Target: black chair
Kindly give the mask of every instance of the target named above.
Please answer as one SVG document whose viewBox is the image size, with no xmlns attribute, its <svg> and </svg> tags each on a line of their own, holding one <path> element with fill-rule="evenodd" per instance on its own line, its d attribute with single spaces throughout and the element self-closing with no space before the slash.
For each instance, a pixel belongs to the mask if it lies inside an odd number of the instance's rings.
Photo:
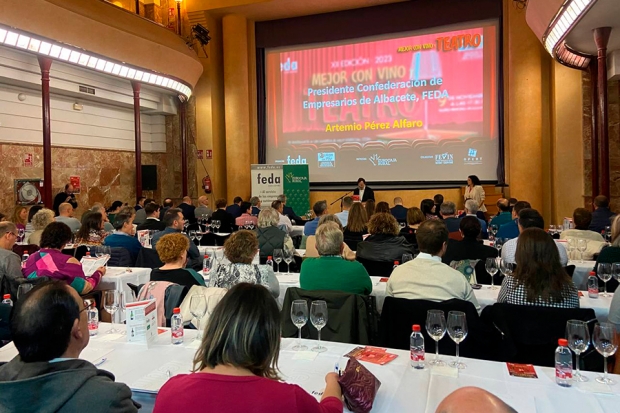
<svg viewBox="0 0 620 413">
<path fill-rule="evenodd" d="M 368 260 L 358 256 L 356 257 L 356 261 L 360 262 L 366 269 L 370 277 L 371 276 L 386 277 L 390 277 L 394 266 L 394 262 Z"/>
<path fill-rule="evenodd" d="M 576 266 L 574 265 L 569 265 L 563 268 L 565 269 L 565 270 L 570 277 L 572 277 L 576 268 Z"/>
<path fill-rule="evenodd" d="M 311 307 L 311 302 L 317 300 L 323 300 L 327 302 L 328 310 L 328 323 L 321 331 L 321 339 L 325 340 L 355 344 L 368 344 L 373 345 L 377 344 L 378 324 L 378 313 L 376 309 L 376 301 L 374 296 L 365 296 L 335 291 L 322 290 L 318 291 L 309 291 L 294 287 L 287 289 L 282 308 L 282 337 L 298 337 L 298 329 L 292 322 L 290 314 L 291 306 L 294 300 L 302 299 L 307 301 L 309 312 Z M 309 320 L 302 329 L 302 338 L 318 339 L 318 332 Z"/>
<path fill-rule="evenodd" d="M 487 325 L 482 322 L 475 307 L 471 302 L 458 299 L 453 299 L 440 302 L 425 300 L 413 300 L 402 298 L 396 298 L 388 296 L 385 299 L 379 324 L 379 345 L 383 347 L 402 349 L 410 349 L 409 339 L 412 329 L 412 325 L 419 324 L 424 335 L 428 357 L 435 351 L 435 342 L 428 334 L 425 327 L 428 310 L 443 310 L 447 321 L 449 311 L 460 311 L 466 314 L 468 329 L 468 336 L 460 345 L 460 356 L 490 360 L 497 360 L 497 355 L 494 350 L 494 345 L 499 339 L 499 334 Z M 456 351 L 456 346 L 447 333 L 439 342 L 439 353 L 454 356 Z"/>
<path fill-rule="evenodd" d="M 482 312 L 481 319 L 494 326 L 501 335 L 498 349 L 501 361 L 530 364 L 552 367 L 555 363 L 554 352 L 558 345 L 558 339 L 565 337 L 566 322 L 571 319 L 586 321 L 592 330 L 597 321 L 594 309 L 584 308 L 569 309 L 498 303 L 486 307 Z M 591 349 L 583 358 L 589 370 L 596 369 L 598 365 L 602 366 L 601 360 L 593 354 Z"/>
<path fill-rule="evenodd" d="M 150 269 L 158 268 L 164 265 L 160 259 L 156 250 L 148 248 L 142 248 L 136 260 L 135 266 L 142 268 L 152 268 Z"/>
<path fill-rule="evenodd" d="M 110 258 L 107 264 L 114 267 L 131 267 L 135 264 L 129 252 L 126 248 L 120 247 L 112 247 L 111 250 Z"/>
<path fill-rule="evenodd" d="M 13 307 L 7 304 L 0 304 L 0 348 L 3 342 L 7 342 L 12 340 L 11 335 L 10 326 L 9 324 Z"/>
</svg>

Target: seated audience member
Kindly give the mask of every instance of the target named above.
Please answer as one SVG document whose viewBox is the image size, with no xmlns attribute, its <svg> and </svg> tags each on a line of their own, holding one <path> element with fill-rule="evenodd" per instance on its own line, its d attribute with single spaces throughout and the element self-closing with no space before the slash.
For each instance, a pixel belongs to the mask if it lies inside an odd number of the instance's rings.
<svg viewBox="0 0 620 413">
<path fill-rule="evenodd" d="M 194 358 L 193 374 L 178 374 L 168 380 L 158 393 L 153 413 L 164 413 L 175 412 L 194 413 L 204 412 L 207 404 L 212 411 L 267 413 L 279 412 L 294 413 L 343 413 L 342 397 L 337 373 L 331 372 L 325 376 L 326 386 L 320 402 L 298 385 L 285 383 L 279 377 L 277 365 L 280 348 L 280 312 L 276 302 L 264 287 L 245 283 L 233 286 L 217 305 L 206 326 L 201 344 Z"/>
<path fill-rule="evenodd" d="M 434 203 L 434 207 L 435 215 L 437 215 L 439 218 L 440 216 L 440 209 L 441 205 L 444 201 L 444 196 L 441 194 L 436 194 L 433 198 Z"/>
<path fill-rule="evenodd" d="M 387 262 L 402 261 L 402 254 L 414 254 L 414 247 L 403 237 L 399 236 L 400 228 L 395 218 L 390 213 L 375 213 L 368 223 L 368 230 L 370 234 L 364 241 L 358 243 L 355 257 L 373 261 Z"/>
<path fill-rule="evenodd" d="M 104 225 L 101 213 L 98 212 L 94 213 L 92 212 L 87 214 L 81 225 L 80 229 L 76 235 L 76 243 L 84 245 L 101 245 L 107 234 L 104 230 Z"/>
<path fill-rule="evenodd" d="M 155 203 L 155 200 L 150 198 L 146 198 L 148 199 L 143 200 L 143 202 L 140 209 L 137 209 L 135 213 L 134 224 L 139 225 L 140 225 L 146 222 L 147 217 L 146 210 L 146 205 L 153 203 Z"/>
<path fill-rule="evenodd" d="M 384 201 L 383 201 L 376 203 L 375 213 L 391 213 L 391 211 L 388 203 Z"/>
<path fill-rule="evenodd" d="M 259 197 L 258 197 L 255 196 L 250 199 L 250 202 L 252 206 L 252 215 L 257 216 L 259 215 L 261 208 L 261 201 Z"/>
<path fill-rule="evenodd" d="M 209 206 L 208 207 L 209 203 L 207 196 L 203 195 L 198 198 L 198 207 L 196 207 L 195 212 L 194 210 L 196 219 L 201 218 L 206 218 L 211 216 L 213 212 L 211 208 Z"/>
<path fill-rule="evenodd" d="M 287 216 L 290 219 L 293 224 L 297 224 L 298 225 L 304 222 L 303 218 L 302 218 L 296 214 L 292 207 L 286 205 L 287 199 L 286 195 L 282 194 L 278 196 L 277 200 L 281 201 L 282 202 L 284 206 L 284 210 L 283 214 Z"/>
<path fill-rule="evenodd" d="M 240 230 L 231 235 L 224 245 L 224 255 L 231 262 L 228 264 L 222 264 L 217 267 L 216 271 L 211 273 L 209 284 L 210 287 L 230 288 L 239 283 L 248 283 L 259 284 L 269 289 L 273 297 L 277 298 L 280 293 L 280 289 L 278 280 L 275 275 L 272 267 L 265 265 L 251 264 L 254 258 L 259 245 L 255 232 L 244 230 Z M 261 214 L 266 211 L 264 209 Z"/>
<path fill-rule="evenodd" d="M 290 234 L 292 230 L 292 225 L 291 221 L 287 216 L 283 214 L 283 208 L 284 206 L 281 201 L 276 200 L 272 202 L 271 207 L 278 212 L 279 218 L 278 227 L 286 232 Z"/>
<path fill-rule="evenodd" d="M 44 229 L 51 223 L 55 221 L 54 216 L 54 211 L 44 208 L 35 214 L 32 221 L 34 232 L 28 237 L 27 241 L 29 244 L 40 245 L 40 240 Z"/>
<path fill-rule="evenodd" d="M 407 208 L 403 206 L 403 201 L 401 197 L 395 197 L 394 200 L 394 207 L 392 207 L 390 211 L 397 221 L 401 222 L 405 222 L 407 218 Z"/>
<path fill-rule="evenodd" d="M 512 219 L 512 216 L 509 202 L 506 198 L 502 198 L 497 201 L 498 212 L 499 211 L 498 215 L 492 218 L 489 225 L 495 225 L 499 229 L 501 225 L 509 223 Z"/>
<path fill-rule="evenodd" d="M 249 223 L 257 227 L 258 217 L 251 215 L 251 202 L 241 202 L 241 208 L 242 214 L 236 218 L 235 224 L 240 228 Z"/>
<path fill-rule="evenodd" d="M 170 208 L 166 213 L 163 219 L 163 222 L 166 227 L 163 231 L 156 232 L 151 240 L 153 248 L 156 248 L 157 243 L 161 237 L 169 234 L 180 233 L 183 229 L 185 221 L 182 211 L 178 208 Z M 202 256 L 197 246 L 189 238 L 186 234 L 181 234 L 189 240 L 188 260 L 187 267 L 192 268 L 201 268 L 202 264 Z"/>
<path fill-rule="evenodd" d="M 476 387 L 461 387 L 444 398 L 436 409 L 435 413 L 471 413 L 475 412 L 494 413 L 517 413 L 515 410 L 500 399 L 487 391 Z"/>
<path fill-rule="evenodd" d="M 544 221 L 539 212 L 533 209 L 523 209 L 519 212 L 518 227 L 521 234 L 526 228 L 538 228 L 544 231 Z M 517 246 L 520 235 L 504 243 L 501 252 L 501 258 L 508 262 L 515 263 L 515 253 L 517 249 Z M 556 240 L 554 240 L 556 244 L 560 259 L 560 263 L 564 268 L 568 263 L 568 257 L 566 249 L 563 245 Z"/>
<path fill-rule="evenodd" d="M 465 201 L 465 216 L 473 216 L 477 217 L 480 223 L 481 227 L 481 239 L 488 239 L 488 229 L 487 224 L 485 220 L 480 217 L 484 217 L 484 213 L 478 210 L 478 204 L 475 200 L 472 199 Z"/>
<path fill-rule="evenodd" d="M 427 220 L 432 219 L 439 219 L 438 215 L 440 211 L 435 211 L 435 204 L 433 200 L 429 199 L 424 199 L 421 201 L 420 208 L 421 210 Z"/>
<path fill-rule="evenodd" d="M 448 239 L 448 231 L 445 223 L 439 220 L 426 220 L 419 227 L 416 234 L 420 251 L 417 257 L 412 260 L 400 265 L 394 269 L 387 283 L 386 290 L 386 295 L 399 298 L 429 300 L 440 302 L 455 298 L 472 302 L 478 311 L 480 308 L 471 286 L 465 277 L 458 271 L 441 262 L 443 256 L 445 252 Z"/>
<path fill-rule="evenodd" d="M 117 200 L 112 203 L 112 204 L 108 210 L 106 211 L 108 215 L 108 220 L 109 218 L 110 222 L 114 222 L 115 216 L 120 211 L 123 206 L 123 202 L 118 200 Z"/>
<path fill-rule="evenodd" d="M 261 259 L 265 260 L 269 256 L 273 256 L 273 250 L 286 248 L 293 251 L 294 247 L 291 239 L 285 232 L 278 228 L 279 216 L 276 210 L 270 207 L 262 209 L 258 217 L 256 233 L 259 245 Z"/>
<path fill-rule="evenodd" d="M 16 302 L 10 324 L 12 336 L 19 355 L 0 368 L 0 404 L 6 411 L 23 412 L 45 411 L 62 413 L 85 412 L 125 413 L 136 412 L 140 406 L 131 401 L 132 393 L 127 385 L 114 382 L 114 376 L 105 370 L 101 370 L 89 362 L 78 357 L 90 342 L 86 306 L 81 297 L 63 282 L 49 281 L 37 286 L 28 294 Z"/>
<path fill-rule="evenodd" d="M 446 251 L 442 258 L 442 262 L 449 265 L 453 261 L 468 260 L 486 260 L 486 258 L 495 258 L 499 255 L 497 249 L 483 244 L 477 240 L 480 235 L 481 229 L 480 223 L 477 217 L 467 216 L 461 219 L 459 230 L 463 237 L 461 241 L 450 239 L 447 245 Z"/>
<path fill-rule="evenodd" d="M 499 230 L 495 237 L 505 239 L 510 239 L 517 238 L 519 234 L 518 221 L 519 212 L 524 209 L 531 208 L 530 202 L 525 201 L 518 201 L 512 209 L 512 221 L 502 225 L 499 228 Z"/>
<path fill-rule="evenodd" d="M 113 226 L 110 222 L 109 218 L 105 209 L 101 203 L 95 203 L 91 209 L 90 212 L 98 212 L 102 214 L 102 218 L 104 222 L 104 231 L 105 231 L 109 233 L 114 231 L 114 227 Z M 82 221 L 84 220 L 85 216 L 82 216 Z"/>
<path fill-rule="evenodd" d="M 596 271 L 599 263 L 613 263 L 620 262 L 620 215 L 617 215 L 612 218 L 611 233 L 611 245 L 603 248 L 597 258 L 593 271 Z M 608 291 L 615 290 L 614 288 L 618 282 L 612 278 L 607 284 Z M 599 278 L 599 285 L 604 284 Z"/>
<path fill-rule="evenodd" d="M 99 267 L 91 276 L 86 277 L 83 271 L 81 263 L 75 258 L 61 252 L 65 245 L 71 241 L 72 233 L 68 226 L 60 222 L 53 222 L 46 227 L 41 237 L 40 250 L 30 255 L 22 271 L 24 278 L 44 277 L 48 277 L 59 280 L 64 281 L 82 295 L 87 294 L 95 288 L 106 271 L 106 267 Z"/>
<path fill-rule="evenodd" d="M 135 233 L 133 225 L 133 219 L 136 212 L 132 212 L 130 207 L 129 207 L 116 214 L 114 224 L 115 231 L 111 234 L 106 236 L 102 244 L 112 248 L 117 247 L 121 247 L 127 249 L 129 252 L 132 260 L 134 263 L 142 247 L 142 246 L 135 236 Z"/>
<path fill-rule="evenodd" d="M 3 294 L 11 294 L 15 298 L 18 286 L 24 278 L 22 273 L 21 264 L 21 258 L 11 250 L 16 243 L 18 235 L 17 229 L 14 223 L 8 222 L 0 222 L 0 292 Z M 50 210 L 52 215 L 53 220 L 53 211 Z"/>
<path fill-rule="evenodd" d="M 508 275 L 503 281 L 498 297 L 498 302 L 502 303 L 567 308 L 579 308 L 579 298 L 577 289 L 574 284 L 572 279 L 566 272 L 561 264 L 557 246 L 554 241 L 543 229 L 531 227 L 523 230 L 519 236 L 515 256 L 516 268 L 512 276 Z"/>
<path fill-rule="evenodd" d="M 32 225 L 32 219 L 36 213 L 37 212 L 45 207 L 45 206 L 40 204 L 38 205 L 34 205 L 28 209 L 28 219 L 25 230 L 25 239 L 27 240 L 30 235 L 34 230 L 33 226 Z"/>
<path fill-rule="evenodd" d="M 365 202 L 364 206 L 366 210 L 367 217 L 370 219 L 374 214 L 376 211 L 376 204 L 374 199 L 370 199 Z"/>
<path fill-rule="evenodd" d="M 213 220 L 217 220 L 220 222 L 220 226 L 217 232 L 224 233 L 231 233 L 233 230 L 233 226 L 235 222 L 234 217 L 225 210 L 226 206 L 226 200 L 222 198 L 215 200 L 216 208 L 211 217 L 211 223 Z"/>
<path fill-rule="evenodd" d="M 419 226 L 425 219 L 424 215 L 420 209 L 416 207 L 412 207 L 407 210 L 407 226 L 404 228 L 402 228 L 399 235 L 404 237 L 409 243 L 413 245 L 416 253 L 419 252 L 418 249 L 417 242 L 415 234 Z"/>
<path fill-rule="evenodd" d="M 173 207 L 173 200 L 170 198 L 166 198 L 163 203 L 162 206 L 160 213 L 160 217 L 162 217 L 163 218 L 168 210 Z"/>
<path fill-rule="evenodd" d="M 611 219 L 615 214 L 610 210 L 609 205 L 609 201 L 607 197 L 603 195 L 598 195 L 600 196 L 595 197 L 593 203 L 594 211 L 592 214 L 592 219 L 590 224 L 588 228 L 592 231 L 600 233 L 605 230 L 605 227 L 611 225 Z"/>
<path fill-rule="evenodd" d="M 566 230 L 563 231 L 560 236 L 561 239 L 585 239 L 589 241 L 593 241 L 602 243 L 606 242 L 600 232 L 596 232 L 589 230 L 592 219 L 592 213 L 584 208 L 576 208 L 573 213 L 573 221 L 575 228 Z"/>
<path fill-rule="evenodd" d="M 165 224 L 160 219 L 160 214 L 161 208 L 158 204 L 154 202 L 149 203 L 145 204 L 144 210 L 146 218 L 143 223 L 139 224 L 136 229 L 137 231 L 148 230 L 161 231 L 165 229 Z"/>
<path fill-rule="evenodd" d="M 76 232 L 80 229 L 81 223 L 77 218 L 74 218 L 74 210 L 73 206 L 69 203 L 62 203 L 59 207 L 59 215 L 55 219 L 56 222 L 60 222 L 66 224 L 70 228 L 72 232 Z"/>
<path fill-rule="evenodd" d="M 226 212 L 227 212 L 235 219 L 239 217 L 243 211 L 241 209 L 241 204 L 243 201 L 242 197 L 237 196 L 235 197 L 234 198 L 233 203 L 225 208 Z"/>
<path fill-rule="evenodd" d="M 26 227 L 28 220 L 28 208 L 22 205 L 17 205 L 14 209 L 12 217 L 12 221 L 16 226 L 18 230 L 23 230 L 25 233 Z"/>
<path fill-rule="evenodd" d="M 181 210 L 186 221 L 192 224 L 196 222 L 195 213 L 195 208 L 192 201 L 191 197 L 187 196 L 184 196 L 181 203 L 177 207 Z M 224 206 L 225 208 L 226 201 L 224 201 Z"/>
<path fill-rule="evenodd" d="M 360 202 L 354 202 L 349 212 L 348 221 L 343 231 L 344 241 L 354 252 L 356 250 L 358 243 L 362 241 L 364 236 L 368 233 L 367 228 L 368 219 L 366 211 Z"/>
<path fill-rule="evenodd" d="M 461 218 L 456 218 L 456 207 L 454 203 L 450 201 L 448 201 L 441 204 L 440 211 L 441 218 L 443 219 L 450 235 L 457 234 L 456 238 L 461 239 L 461 235 L 459 229 Z"/>
<path fill-rule="evenodd" d="M 300 276 L 300 288 L 307 290 L 333 290 L 356 294 L 369 295 L 372 291 L 372 283 L 367 271 L 361 263 L 354 261 L 349 262 L 342 257 L 346 245 L 343 241 L 343 236 L 341 228 L 337 222 L 323 222 L 317 229 L 315 240 L 319 258 L 308 258 L 303 261 Z"/>
<path fill-rule="evenodd" d="M 205 286 L 205 282 L 203 277 L 191 268 L 185 268 L 187 260 L 187 256 L 190 242 L 187 237 L 180 233 L 171 233 L 161 237 L 158 241 L 156 246 L 156 250 L 160 259 L 164 264 L 163 266 L 152 270 L 150 277 L 150 281 L 165 281 L 189 287 L 196 285 Z"/>
<path fill-rule="evenodd" d="M 312 258 L 319 257 L 319 253 L 316 246 L 316 236 L 308 236 L 306 242 L 305 258 Z M 319 222 L 317 229 L 325 223 L 330 222 L 334 222 L 339 227 L 341 232 L 344 230 L 337 216 L 332 214 L 327 214 L 322 216 Z M 349 248 L 347 244 L 344 244 L 343 251 L 341 255 L 344 259 L 351 261 L 355 261 L 355 253 Z"/>
<path fill-rule="evenodd" d="M 514 207 L 518 201 L 516 198 L 509 198 L 510 213 L 511 211 L 511 214 Z"/>
<path fill-rule="evenodd" d="M 620 331 L 620 292 L 614 294 L 611 302 L 609 312 L 608 321 L 616 326 L 616 331 Z"/>
<path fill-rule="evenodd" d="M 342 200 L 342 211 L 340 212 L 335 214 L 335 215 L 339 220 L 343 227 L 347 226 L 350 210 L 353 204 L 353 198 L 349 196 L 345 196 Z"/>
<path fill-rule="evenodd" d="M 324 201 L 317 201 L 313 206 L 313 211 L 316 217 L 312 220 L 305 223 L 303 234 L 307 236 L 315 235 L 316 229 L 318 225 L 318 222 L 321 216 L 328 213 L 327 208 L 327 202 L 323 200 Z"/>
<path fill-rule="evenodd" d="M 147 203 L 147 198 L 143 196 L 139 196 L 141 197 L 138 197 L 136 205 L 135 204 L 134 209 L 136 212 L 144 208 L 145 203 Z"/>
</svg>

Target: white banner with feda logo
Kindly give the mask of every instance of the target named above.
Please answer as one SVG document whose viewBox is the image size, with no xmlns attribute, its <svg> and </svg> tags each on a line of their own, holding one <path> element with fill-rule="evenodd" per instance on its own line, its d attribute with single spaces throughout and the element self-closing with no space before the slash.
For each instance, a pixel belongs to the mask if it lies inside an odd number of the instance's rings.
<svg viewBox="0 0 620 413">
<path fill-rule="evenodd" d="M 251 168 L 252 196 L 256 196 L 260 198 L 263 203 L 267 206 L 280 195 L 283 194 L 283 175 L 284 173 L 282 165 L 263 165 L 253 164 Z"/>
</svg>

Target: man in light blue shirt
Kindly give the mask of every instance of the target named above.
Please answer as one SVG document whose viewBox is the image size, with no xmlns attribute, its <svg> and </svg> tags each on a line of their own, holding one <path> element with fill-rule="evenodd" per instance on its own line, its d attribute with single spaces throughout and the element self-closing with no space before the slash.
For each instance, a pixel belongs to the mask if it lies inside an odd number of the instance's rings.
<svg viewBox="0 0 620 413">
<path fill-rule="evenodd" d="M 304 227 L 304 235 L 308 236 L 315 235 L 319 220 L 322 215 L 327 214 L 327 201 L 324 200 L 316 202 L 313 206 L 313 211 L 316 217 L 312 220 L 306 223 Z"/>
<path fill-rule="evenodd" d="M 348 222 L 349 211 L 353 204 L 353 200 L 351 196 L 347 196 L 343 198 L 342 203 L 342 212 L 336 213 L 335 215 L 340 221 L 343 227 L 346 227 Z"/>
</svg>

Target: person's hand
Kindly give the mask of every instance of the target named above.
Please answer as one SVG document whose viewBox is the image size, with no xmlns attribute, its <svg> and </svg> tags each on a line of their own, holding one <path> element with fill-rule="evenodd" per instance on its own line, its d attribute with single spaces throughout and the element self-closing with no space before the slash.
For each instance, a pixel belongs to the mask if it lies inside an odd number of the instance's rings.
<svg viewBox="0 0 620 413">
<path fill-rule="evenodd" d="M 322 399 L 329 397 L 335 397 L 341 399 L 342 397 L 342 393 L 340 385 L 338 381 L 339 377 L 337 373 L 333 372 L 328 372 L 325 377 L 326 386 L 323 394 Z"/>
<path fill-rule="evenodd" d="M 100 272 L 102 276 L 105 275 L 106 271 L 106 267 L 102 266 L 96 270 Z"/>
<path fill-rule="evenodd" d="M 339 377 L 340 376 L 336 373 L 334 372 L 330 372 L 326 374 L 325 379 L 326 383 L 329 384 L 331 380 L 337 382 Z"/>
</svg>

